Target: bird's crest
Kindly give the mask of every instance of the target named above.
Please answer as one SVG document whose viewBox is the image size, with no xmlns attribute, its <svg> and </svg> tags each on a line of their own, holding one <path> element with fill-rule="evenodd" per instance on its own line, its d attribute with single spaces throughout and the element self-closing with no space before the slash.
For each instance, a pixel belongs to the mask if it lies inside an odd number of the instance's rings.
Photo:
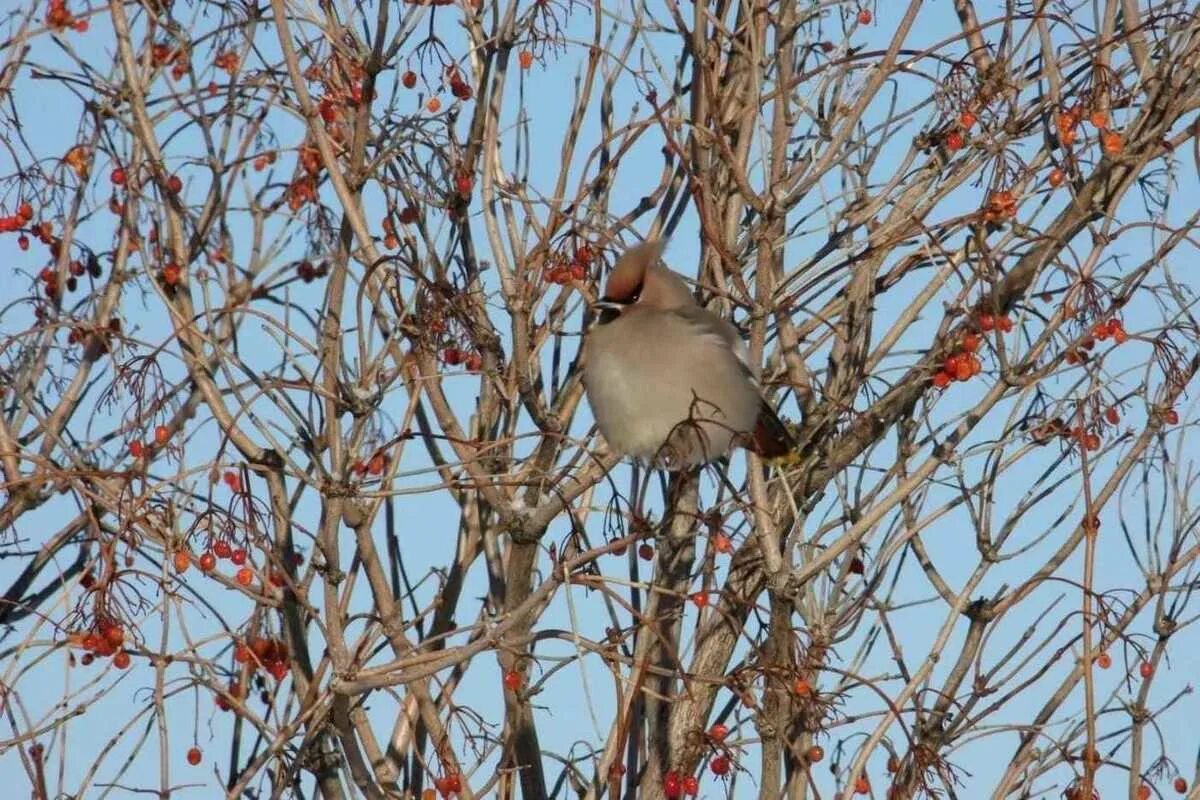
<svg viewBox="0 0 1200 800">
<path fill-rule="evenodd" d="M 647 270 L 659 260 L 665 243 L 660 238 L 641 243 L 625 251 L 617 261 L 606 283 L 604 299 L 620 302 L 633 302 L 641 292 Z"/>
</svg>

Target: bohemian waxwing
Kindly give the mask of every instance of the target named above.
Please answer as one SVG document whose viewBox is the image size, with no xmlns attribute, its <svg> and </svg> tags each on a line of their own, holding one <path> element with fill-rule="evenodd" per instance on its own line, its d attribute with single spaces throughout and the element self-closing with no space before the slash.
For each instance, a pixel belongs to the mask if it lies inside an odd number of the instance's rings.
<svg viewBox="0 0 1200 800">
<path fill-rule="evenodd" d="M 652 241 L 630 248 L 617 262 L 607 282 L 602 299 L 595 306 L 599 316 L 584 339 L 583 381 L 598 427 L 608 443 L 616 452 L 668 469 L 690 468 L 722 457 L 737 443 L 769 458 L 784 455 L 793 448 L 792 438 L 760 393 L 757 370 L 748 363 L 748 350 L 733 325 L 700 306 L 681 277 L 661 264 L 662 241 Z"/>
</svg>

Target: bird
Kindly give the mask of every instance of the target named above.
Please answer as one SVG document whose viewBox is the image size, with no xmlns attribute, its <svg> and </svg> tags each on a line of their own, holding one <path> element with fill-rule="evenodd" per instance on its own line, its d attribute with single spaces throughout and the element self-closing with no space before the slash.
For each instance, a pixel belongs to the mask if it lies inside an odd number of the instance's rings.
<svg viewBox="0 0 1200 800">
<path fill-rule="evenodd" d="M 629 248 L 618 259 L 606 282 L 602 298 L 593 304 L 594 321 L 585 334 L 582 350 L 582 380 L 598 429 L 614 452 L 669 471 L 696 467 L 721 458 L 739 445 L 771 460 L 788 454 L 795 448 L 791 435 L 762 395 L 757 368 L 750 364 L 747 347 L 734 325 L 700 305 L 682 277 L 662 264 L 663 240 L 650 240 Z"/>
</svg>

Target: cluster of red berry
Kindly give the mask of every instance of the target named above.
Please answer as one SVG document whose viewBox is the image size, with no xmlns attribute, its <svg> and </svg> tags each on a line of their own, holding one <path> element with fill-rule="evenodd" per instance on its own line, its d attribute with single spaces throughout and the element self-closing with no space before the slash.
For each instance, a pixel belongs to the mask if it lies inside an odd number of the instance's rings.
<svg viewBox="0 0 1200 800">
<path fill-rule="evenodd" d="M 82 18 L 76 18 L 67 7 L 66 0 L 50 0 L 45 18 L 46 25 L 57 33 L 69 28 L 73 28 L 76 32 L 86 32 L 89 26 L 87 20 Z"/>
<path fill-rule="evenodd" d="M 467 351 L 453 346 L 443 348 L 441 355 L 442 362 L 449 366 L 463 365 L 466 370 L 473 372 L 479 371 L 482 367 L 482 357 L 479 353 Z"/>
<path fill-rule="evenodd" d="M 274 637 L 260 637 L 254 636 L 243 642 L 236 643 L 234 650 L 234 659 L 236 663 L 248 665 L 252 670 L 261 667 L 277 680 L 282 680 L 289 673 L 289 650 L 284 640 Z"/>
<path fill-rule="evenodd" d="M 564 254 L 553 257 L 545 269 L 544 276 L 548 282 L 558 285 L 564 285 L 573 281 L 582 281 L 586 278 L 595 255 L 589 244 L 579 245 L 569 257 Z"/>
<path fill-rule="evenodd" d="M 982 363 L 976 353 L 982 341 L 980 334 L 993 332 L 1010 333 L 1013 329 L 1013 321 L 1006 315 L 994 315 L 983 311 L 976 317 L 976 325 L 979 332 L 969 332 L 963 336 L 958 348 L 946 358 L 940 370 L 934 373 L 931 380 L 935 387 L 941 389 L 956 381 L 966 381 L 982 372 Z"/>
<path fill-rule="evenodd" d="M 123 626 L 118 622 L 110 618 L 99 618 L 92 630 L 72 632 L 68 637 L 68 643 L 86 650 L 80 661 L 85 665 L 91 664 L 96 656 L 110 658 L 117 669 L 127 669 L 131 663 L 130 653 L 124 649 L 125 633 Z"/>
</svg>

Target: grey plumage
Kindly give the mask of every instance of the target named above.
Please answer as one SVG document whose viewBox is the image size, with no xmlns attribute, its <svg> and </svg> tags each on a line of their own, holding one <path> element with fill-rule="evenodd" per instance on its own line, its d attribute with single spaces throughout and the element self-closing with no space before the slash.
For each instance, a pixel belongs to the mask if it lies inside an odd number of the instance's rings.
<svg viewBox="0 0 1200 800">
<path fill-rule="evenodd" d="M 745 345 L 731 323 L 699 306 L 683 280 L 660 263 L 661 242 L 650 242 L 630 249 L 619 260 L 607 284 L 603 300 L 597 304 L 602 318 L 588 331 L 584 344 L 583 381 L 596 421 L 608 444 L 619 453 L 672 469 L 695 466 L 719 458 L 739 443 L 769 454 L 785 453 L 791 444 L 785 429 L 762 399 L 755 369 L 749 364 Z M 757 446 L 764 413 L 769 416 L 767 436 L 776 440 L 764 450 Z"/>
</svg>

